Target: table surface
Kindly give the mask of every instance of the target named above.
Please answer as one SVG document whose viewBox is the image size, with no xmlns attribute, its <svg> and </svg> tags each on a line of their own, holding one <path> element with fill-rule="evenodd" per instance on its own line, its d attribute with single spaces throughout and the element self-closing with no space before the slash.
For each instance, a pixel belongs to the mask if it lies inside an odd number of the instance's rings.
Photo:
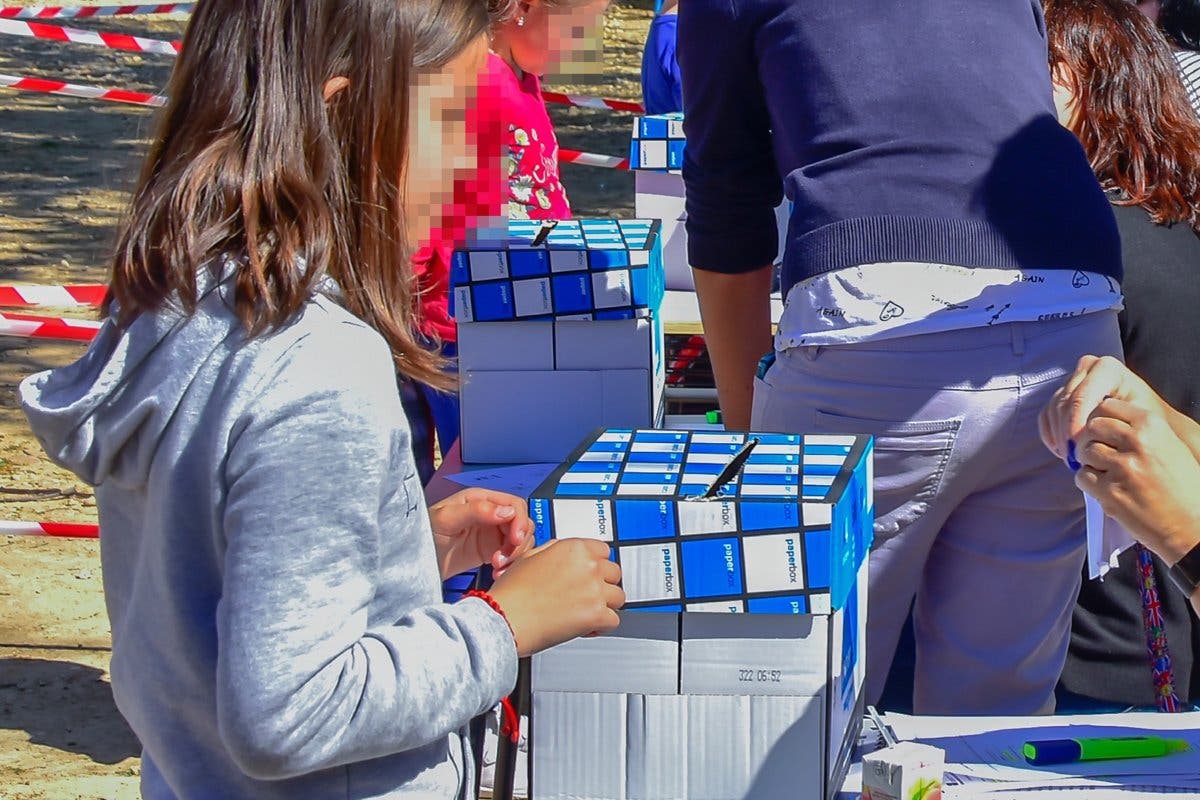
<svg viewBox="0 0 1200 800">
<path fill-rule="evenodd" d="M 661 309 L 665 333 L 673 335 L 699 335 L 703 333 L 697 296 L 694 291 L 667 290 Z M 783 305 L 780 297 L 777 293 L 771 295 L 771 314 L 773 324 L 777 324 L 781 316 Z"/>
</svg>

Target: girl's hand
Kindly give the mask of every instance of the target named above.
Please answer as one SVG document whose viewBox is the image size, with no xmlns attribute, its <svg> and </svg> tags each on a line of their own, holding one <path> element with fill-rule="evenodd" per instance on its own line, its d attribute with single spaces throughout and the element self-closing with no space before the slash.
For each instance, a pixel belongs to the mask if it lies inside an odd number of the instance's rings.
<svg viewBox="0 0 1200 800">
<path fill-rule="evenodd" d="M 625 603 L 625 595 L 620 586 L 621 568 L 609 559 L 610 547 L 603 542 L 591 539 L 554 540 L 523 557 L 497 581 L 489 592 L 503 610 L 512 629 L 520 656 L 527 656 L 580 636 L 615 628 L 620 621 L 616 611 Z"/>
<path fill-rule="evenodd" d="M 477 488 L 471 488 L 459 492 L 431 506 L 429 512 L 440 573 L 444 579 L 488 563 L 500 575 L 519 557 L 532 547 L 534 526 L 529 516 L 526 501 L 513 495 Z"/>
</svg>

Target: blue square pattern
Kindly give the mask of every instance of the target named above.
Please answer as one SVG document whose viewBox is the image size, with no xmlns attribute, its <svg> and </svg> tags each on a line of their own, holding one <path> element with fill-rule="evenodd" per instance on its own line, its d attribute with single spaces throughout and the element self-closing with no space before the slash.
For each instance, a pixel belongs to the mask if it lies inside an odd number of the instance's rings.
<svg viewBox="0 0 1200 800">
<path fill-rule="evenodd" d="M 679 173 L 682 167 L 686 141 L 683 131 L 683 116 L 679 113 L 639 117 L 634 121 L 630 152 L 630 169 L 635 170 L 668 173 Z"/>
<path fill-rule="evenodd" d="M 630 610 L 661 610 L 680 607 L 702 610 L 736 610 L 751 613 L 829 613 L 842 608 L 873 538 L 873 506 L 870 481 L 873 440 L 868 436 L 756 434 L 698 431 L 605 430 L 592 435 L 529 497 L 539 545 L 556 537 L 588 537 L 610 542 L 627 573 L 625 588 Z M 739 472 L 725 485 L 714 485 L 718 477 L 751 438 L 758 440 Z M 712 500 L 700 497 L 710 487 L 720 490 Z"/>
<path fill-rule="evenodd" d="M 540 221 L 510 220 L 506 238 L 479 239 L 453 253 L 451 264 L 451 312 L 457 322 L 555 319 L 561 317 L 605 319 L 627 319 L 655 315 L 666 294 L 659 220 L 582 219 L 561 221 L 534 247 L 543 227 Z"/>
</svg>

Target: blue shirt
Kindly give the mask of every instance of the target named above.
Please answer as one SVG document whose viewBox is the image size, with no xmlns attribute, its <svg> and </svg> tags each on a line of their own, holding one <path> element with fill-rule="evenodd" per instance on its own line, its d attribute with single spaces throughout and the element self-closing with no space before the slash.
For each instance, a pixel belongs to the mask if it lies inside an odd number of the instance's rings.
<svg viewBox="0 0 1200 800">
<path fill-rule="evenodd" d="M 784 191 L 794 204 L 783 262 L 783 291 L 812 276 L 854 265 L 905 261 L 977 267 L 1082 269 L 1121 279 L 1120 243 L 1113 214 L 1075 137 L 1059 125 L 1053 103 L 1042 12 L 1037 0 L 914 0 L 900 4 L 860 0 L 691 0 L 680 8 L 678 52 L 684 81 L 686 150 L 684 162 L 689 260 L 697 268 L 735 274 L 771 264 L 777 249 L 773 209 Z"/>
<path fill-rule="evenodd" d="M 641 71 L 643 100 L 647 114 L 660 114 L 683 111 L 679 66 L 676 59 L 677 13 L 656 16 L 651 24 L 643 56 Z"/>
</svg>

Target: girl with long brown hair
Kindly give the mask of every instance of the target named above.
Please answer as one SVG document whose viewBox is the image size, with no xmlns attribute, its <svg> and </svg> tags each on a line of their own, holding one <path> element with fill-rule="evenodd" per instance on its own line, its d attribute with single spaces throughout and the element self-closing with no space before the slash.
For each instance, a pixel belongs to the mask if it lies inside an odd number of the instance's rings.
<svg viewBox="0 0 1200 800">
<path fill-rule="evenodd" d="M 464 734 L 467 723 L 512 691 L 518 657 L 616 623 L 620 573 L 600 541 L 565 542 L 528 552 L 533 527 L 522 500 L 472 489 L 425 510 L 395 376 L 442 383 L 439 361 L 414 339 L 415 295 L 411 259 L 466 148 L 461 123 L 486 52 L 487 7 L 477 0 L 205 0 L 192 16 L 171 82 L 169 103 L 142 173 L 114 258 L 109 316 L 95 343 L 76 365 L 30 377 L 21 388 L 30 422 L 49 455 L 97 488 L 106 601 L 113 633 L 112 680 L 116 703 L 143 744 L 142 793 L 148 798 L 461 797 L 474 776 Z M 441 601 L 439 579 L 483 563 L 500 571 L 493 589 L 450 605 Z"/>
<path fill-rule="evenodd" d="M 1078 136 L 1097 176 L 1113 203 L 1122 239 L 1125 309 L 1119 318 L 1126 363 L 1171 405 L 1191 417 L 1200 420 L 1200 366 L 1195 357 L 1196 309 L 1200 304 L 1200 123 L 1189 102 L 1169 44 L 1149 20 L 1126 0 L 1044 0 L 1051 69 L 1056 81 L 1062 122 Z M 1148 656 L 1137 553 L 1129 552 L 1103 582 L 1084 582 L 1074 617 L 1071 644 L 1059 694 L 1065 705 L 1154 706 L 1162 694 L 1165 673 Z M 1174 690 L 1183 704 L 1200 699 L 1200 672 L 1195 658 L 1200 649 L 1200 631 L 1185 598 L 1173 591 L 1164 565 L 1156 559 L 1153 568 L 1171 661 Z"/>
</svg>

